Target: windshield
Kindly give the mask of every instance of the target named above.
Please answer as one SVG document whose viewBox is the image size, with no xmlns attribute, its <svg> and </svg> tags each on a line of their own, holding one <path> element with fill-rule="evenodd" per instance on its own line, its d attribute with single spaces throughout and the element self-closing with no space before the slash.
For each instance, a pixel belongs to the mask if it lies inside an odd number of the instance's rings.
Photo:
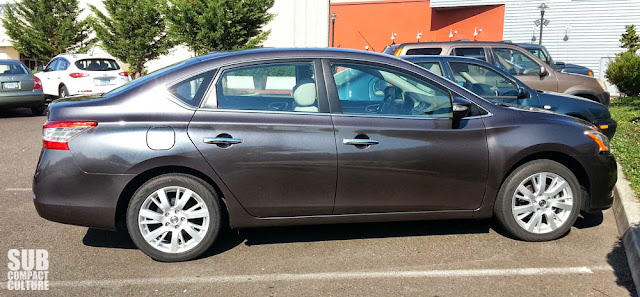
<svg viewBox="0 0 640 297">
<path fill-rule="evenodd" d="M 542 60 L 546 62 L 548 62 L 549 61 L 548 56 L 544 50 L 540 49 L 528 49 L 529 53 L 530 52 Z"/>
</svg>

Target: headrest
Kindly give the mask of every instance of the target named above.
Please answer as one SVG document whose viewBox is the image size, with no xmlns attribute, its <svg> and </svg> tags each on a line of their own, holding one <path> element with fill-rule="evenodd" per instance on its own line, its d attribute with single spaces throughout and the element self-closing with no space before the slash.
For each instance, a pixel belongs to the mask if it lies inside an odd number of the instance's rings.
<svg viewBox="0 0 640 297">
<path fill-rule="evenodd" d="M 316 87 L 314 81 L 308 81 L 310 82 L 305 82 L 298 85 L 294 88 L 293 92 L 293 96 L 295 103 L 299 106 L 310 106 L 315 104 L 316 98 Z"/>
</svg>

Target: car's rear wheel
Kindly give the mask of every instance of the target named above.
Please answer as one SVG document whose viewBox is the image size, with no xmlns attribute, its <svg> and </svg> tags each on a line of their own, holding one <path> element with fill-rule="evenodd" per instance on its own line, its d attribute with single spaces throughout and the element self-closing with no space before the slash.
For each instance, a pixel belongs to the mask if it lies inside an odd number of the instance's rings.
<svg viewBox="0 0 640 297">
<path fill-rule="evenodd" d="M 495 206 L 495 214 L 498 220 L 505 229 L 517 239 L 528 241 L 544 241 L 556 239 L 566 234 L 576 220 L 579 212 L 582 192 L 578 180 L 568 168 L 557 162 L 549 160 L 535 160 L 522 165 L 512 172 L 505 180 L 499 192 Z"/>
<path fill-rule="evenodd" d="M 133 241 L 139 249 L 155 260 L 167 262 L 173 262 L 190 260 L 199 256 L 211 247 L 217 236 L 220 228 L 221 214 L 218 200 L 214 193 L 199 179 L 185 174 L 168 174 L 151 179 L 140 187 L 133 196 L 128 206 L 126 219 L 128 231 Z"/>
<path fill-rule="evenodd" d="M 59 89 L 59 96 L 60 98 L 64 98 L 69 96 L 69 92 L 66 86 L 65 85 L 61 85 Z"/>
</svg>

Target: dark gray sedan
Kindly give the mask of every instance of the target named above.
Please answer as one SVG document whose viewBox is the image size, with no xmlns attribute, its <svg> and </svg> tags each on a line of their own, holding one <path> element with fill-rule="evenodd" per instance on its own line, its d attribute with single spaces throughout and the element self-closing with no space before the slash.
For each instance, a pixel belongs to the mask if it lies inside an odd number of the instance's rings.
<svg viewBox="0 0 640 297">
<path fill-rule="evenodd" d="M 34 205 L 41 216 L 52 221 L 108 229 L 127 229 L 134 243 L 149 256 L 160 261 L 184 261 L 199 256 L 213 245 L 222 225 L 238 228 L 284 225 L 465 218 L 470 219 L 495 217 L 513 237 L 528 241 L 553 240 L 569 232 L 580 211 L 595 211 L 611 207 L 617 167 L 606 136 L 596 127 L 573 117 L 495 105 L 454 83 L 406 61 L 385 55 L 349 50 L 325 49 L 263 49 L 210 55 L 194 58 L 145 76 L 100 97 L 75 98 L 51 104 L 49 119 L 43 128 L 43 150 L 33 179 Z"/>
<path fill-rule="evenodd" d="M 576 117 L 592 123 L 601 129 L 603 133 L 612 139 L 617 128 L 617 123 L 612 117 L 607 107 L 597 102 L 580 97 L 565 94 L 543 91 L 536 91 L 524 84 L 512 75 L 485 62 L 477 59 L 451 56 L 402 56 L 402 58 L 419 65 L 437 74 L 445 77 L 472 91 L 485 99 L 498 104 L 510 104 L 534 107 Z"/>
<path fill-rule="evenodd" d="M 13 60 L 0 60 L 0 108 L 7 108 L 26 107 L 31 108 L 33 115 L 42 115 L 45 110 L 45 101 L 42 89 L 42 82 L 32 74 L 25 65 L 19 61 Z"/>
</svg>

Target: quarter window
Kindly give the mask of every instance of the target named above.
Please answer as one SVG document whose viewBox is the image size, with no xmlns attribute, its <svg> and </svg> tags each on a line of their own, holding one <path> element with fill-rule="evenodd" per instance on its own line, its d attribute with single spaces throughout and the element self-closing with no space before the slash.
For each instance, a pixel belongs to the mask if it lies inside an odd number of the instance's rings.
<svg viewBox="0 0 640 297">
<path fill-rule="evenodd" d="M 294 62 L 242 67 L 224 71 L 216 85 L 217 93 L 218 108 L 226 109 L 303 112 L 319 112 L 313 63 L 307 62 Z"/>
<path fill-rule="evenodd" d="M 440 55 L 442 51 L 442 48 L 418 48 L 416 49 L 408 49 L 406 53 L 406 55 Z"/>
<path fill-rule="evenodd" d="M 473 58 L 484 61 L 486 61 L 486 58 L 484 48 L 456 48 L 452 51 L 454 56 L 459 56 Z"/>
<path fill-rule="evenodd" d="M 170 87 L 169 91 L 173 96 L 189 106 L 195 107 L 199 106 L 204 94 L 209 86 L 214 75 L 216 71 L 212 70 L 204 73 L 202 73 L 184 80 Z"/>
<path fill-rule="evenodd" d="M 350 114 L 370 114 L 424 117 L 452 117 L 452 104 L 450 93 L 447 91 L 435 86 L 432 82 L 417 78 L 392 70 L 375 66 L 341 63 L 333 63 L 331 67 L 343 113 Z"/>
<path fill-rule="evenodd" d="M 494 64 L 498 67 L 514 75 L 519 75 L 540 76 L 540 66 L 526 55 L 516 50 L 504 48 L 493 48 L 495 59 Z"/>
<path fill-rule="evenodd" d="M 454 62 L 450 62 L 450 67 L 454 76 L 455 82 L 482 97 L 510 97 L 518 95 L 518 88 L 516 84 L 505 76 L 496 71 L 484 66 L 474 64 Z"/>
</svg>

